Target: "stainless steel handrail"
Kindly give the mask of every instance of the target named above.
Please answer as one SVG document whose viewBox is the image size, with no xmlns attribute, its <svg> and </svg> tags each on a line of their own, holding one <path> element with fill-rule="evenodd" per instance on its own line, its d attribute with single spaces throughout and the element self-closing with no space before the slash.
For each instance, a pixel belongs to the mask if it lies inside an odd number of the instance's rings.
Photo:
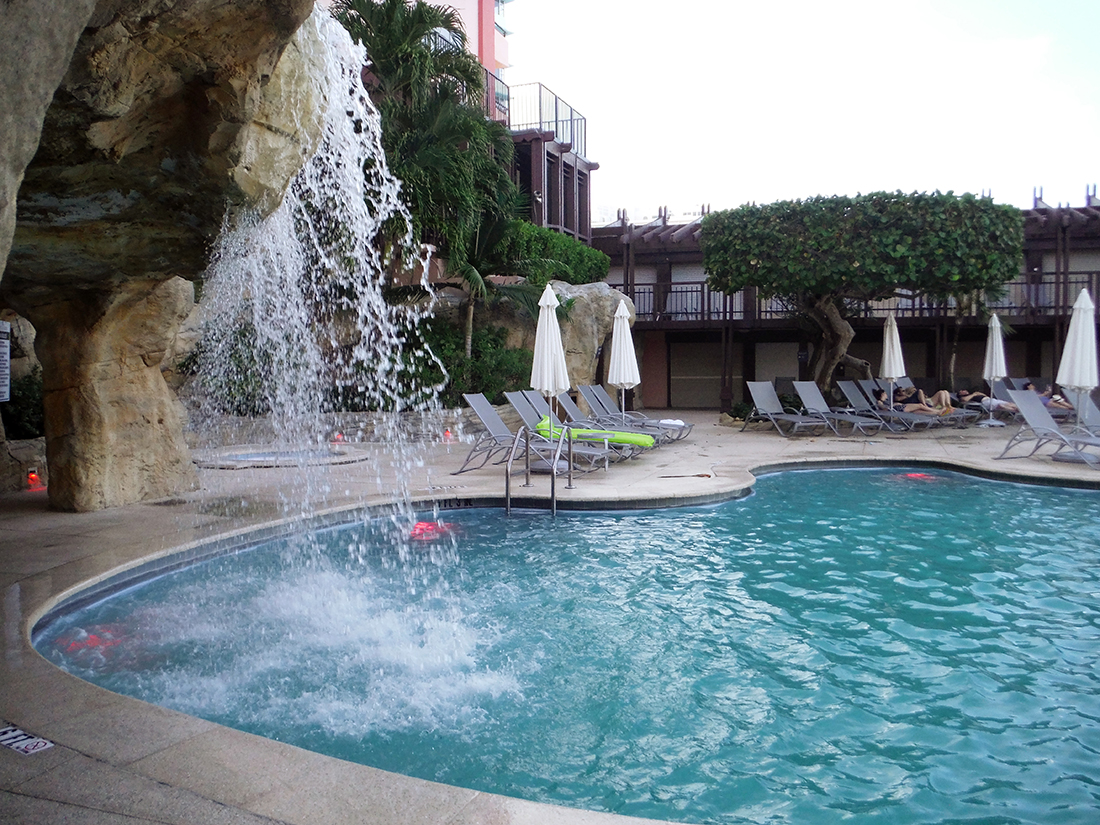
<svg viewBox="0 0 1100 825">
<path fill-rule="evenodd" d="M 564 445 L 568 443 L 568 483 L 565 489 L 574 489 L 573 480 L 574 462 L 572 432 L 570 428 L 562 428 L 550 464 L 551 490 L 551 514 L 556 517 L 556 477 L 558 473 L 558 466 Z M 505 468 L 505 503 L 506 515 L 511 515 L 511 474 L 517 448 L 522 437 L 524 445 L 525 467 L 525 480 L 524 487 L 531 487 L 530 448 L 530 430 L 525 426 L 521 426 L 514 437 L 512 446 Z"/>
</svg>

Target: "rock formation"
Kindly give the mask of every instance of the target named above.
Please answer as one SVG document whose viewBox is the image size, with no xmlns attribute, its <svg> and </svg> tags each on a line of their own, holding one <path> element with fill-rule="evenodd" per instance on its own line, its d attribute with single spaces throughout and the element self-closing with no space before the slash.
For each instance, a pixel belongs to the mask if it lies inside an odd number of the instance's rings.
<svg viewBox="0 0 1100 825">
<path fill-rule="evenodd" d="M 601 348 L 610 354 L 610 338 L 613 327 L 614 314 L 620 300 L 626 300 L 633 325 L 634 305 L 629 297 L 603 282 L 575 286 L 555 279 L 551 284 L 560 301 L 574 300 L 568 320 L 560 324 L 562 339 L 570 378 L 574 386 L 597 383 L 603 380 L 604 375 L 598 375 Z M 533 350 L 537 322 L 510 302 L 502 301 L 486 309 L 478 308 L 478 324 L 501 327 L 507 330 L 506 346 Z M 447 314 L 457 323 L 462 323 L 466 293 L 455 290 L 442 290 L 440 297 L 450 308 L 437 307 L 436 314 Z"/>
<path fill-rule="evenodd" d="M 634 303 L 624 294 L 602 282 L 577 286 L 555 281 L 553 287 L 560 300 L 576 299 L 570 313 L 568 322 L 561 324 L 562 336 L 570 377 L 574 386 L 601 382 L 605 376 L 596 374 L 602 349 L 610 357 L 610 338 L 613 327 L 614 315 L 620 300 L 625 299 L 633 322 L 634 318 Z"/>
<path fill-rule="evenodd" d="M 97 3 L 6 0 L 4 16 L 3 76 L 18 81 L 1 90 L 0 253 L 10 250 L 0 287 L 0 301 L 29 319 L 37 331 L 36 349 L 43 368 L 51 504 L 59 509 L 88 510 L 168 495 L 190 485 L 194 477 L 175 402 L 160 373 L 160 361 L 193 302 L 190 281 L 205 270 L 209 245 L 223 223 L 227 205 L 273 207 L 317 139 L 285 119 L 303 112 L 286 104 L 289 88 L 302 82 L 301 50 L 288 46 L 313 7 L 313 0 L 101 0 Z M 11 234 L 13 193 L 21 177 L 14 230 Z"/>
</svg>

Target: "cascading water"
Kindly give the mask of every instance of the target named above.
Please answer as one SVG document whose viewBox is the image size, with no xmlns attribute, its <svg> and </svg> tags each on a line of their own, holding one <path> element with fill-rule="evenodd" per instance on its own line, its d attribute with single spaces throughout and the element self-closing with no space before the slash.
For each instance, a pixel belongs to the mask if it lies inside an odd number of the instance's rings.
<svg viewBox="0 0 1100 825">
<path fill-rule="evenodd" d="M 322 101 L 323 123 L 319 149 L 291 183 L 280 206 L 266 217 L 254 212 L 232 216 L 222 231 L 205 284 L 204 306 L 206 318 L 199 362 L 196 425 L 210 434 L 225 412 L 269 420 L 275 443 L 265 446 L 296 463 L 298 483 L 284 494 L 284 507 L 307 512 L 327 502 L 332 491 L 311 468 L 311 456 L 323 453 L 338 434 L 331 410 L 350 399 L 361 409 L 373 411 L 370 437 L 393 447 L 394 477 L 403 478 L 402 466 L 419 463 L 402 423 L 410 410 L 433 410 L 437 387 L 418 385 L 414 361 L 435 358 L 426 350 L 407 346 L 429 303 L 392 305 L 384 294 L 394 272 L 408 277 L 411 242 L 408 214 L 399 197 L 400 184 L 389 172 L 382 147 L 380 120 L 363 87 L 360 74 L 367 55 L 324 10 L 315 10 L 297 38 L 307 63 L 319 67 L 308 96 Z M 415 269 L 426 273 L 428 260 L 417 259 Z M 304 99 L 295 111 L 312 110 Z M 419 285 L 431 295 L 425 278 Z"/>
</svg>

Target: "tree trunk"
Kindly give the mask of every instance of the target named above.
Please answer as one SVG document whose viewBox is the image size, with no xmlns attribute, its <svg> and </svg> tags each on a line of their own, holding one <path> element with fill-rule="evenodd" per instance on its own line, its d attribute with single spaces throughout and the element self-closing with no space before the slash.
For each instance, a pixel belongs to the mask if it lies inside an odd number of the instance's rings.
<svg viewBox="0 0 1100 825">
<path fill-rule="evenodd" d="M 957 354 L 961 328 L 963 318 L 960 311 L 957 309 L 948 366 L 948 388 L 954 392 L 956 379 L 955 375 L 957 359 Z"/>
<path fill-rule="evenodd" d="M 468 361 L 472 358 L 472 341 L 474 313 L 474 298 L 471 293 L 467 306 L 465 329 L 465 356 Z"/>
<path fill-rule="evenodd" d="M 855 369 L 866 377 L 870 378 L 870 365 L 866 362 L 847 355 L 847 348 L 856 335 L 851 325 L 843 316 L 839 308 L 830 295 L 813 299 L 813 303 L 806 307 L 806 314 L 821 328 L 822 334 L 820 359 L 815 357 L 816 365 L 814 380 L 823 393 L 829 392 L 836 367 L 842 363 Z"/>
</svg>

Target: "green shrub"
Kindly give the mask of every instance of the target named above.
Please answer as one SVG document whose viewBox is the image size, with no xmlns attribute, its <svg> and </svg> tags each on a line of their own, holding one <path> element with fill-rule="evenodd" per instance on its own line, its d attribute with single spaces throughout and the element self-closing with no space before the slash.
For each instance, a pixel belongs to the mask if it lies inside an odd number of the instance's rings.
<svg viewBox="0 0 1100 825">
<path fill-rule="evenodd" d="M 753 405 L 747 402 L 738 402 L 733 404 L 729 414 L 733 418 L 743 420 L 747 418 L 752 411 Z"/>
<path fill-rule="evenodd" d="M 505 260 L 552 260 L 560 265 L 545 272 L 528 277 L 528 282 L 542 288 L 548 280 L 555 279 L 578 285 L 605 280 L 609 271 L 610 260 L 607 255 L 559 232 L 536 226 L 524 221 L 517 221 L 508 237 L 503 243 L 505 250 L 502 256 Z"/>
<path fill-rule="evenodd" d="M 447 381 L 440 394 L 441 403 L 447 408 L 464 407 L 463 393 L 482 393 L 494 404 L 504 403 L 503 392 L 525 389 L 529 384 L 533 356 L 530 351 L 505 347 L 507 332 L 501 328 L 475 328 L 472 342 L 472 358 L 465 359 L 465 342 L 463 329 L 440 319 L 433 319 L 421 325 L 421 337 L 442 364 L 447 373 Z M 421 366 L 421 382 L 426 384 L 439 383 L 444 377 L 437 364 L 423 362 Z"/>
<path fill-rule="evenodd" d="M 0 410 L 6 435 L 9 440 L 18 440 L 44 437 L 43 384 L 41 368 L 36 366 L 33 371 L 22 377 L 11 382 L 9 402 L 0 404 Z"/>
</svg>

